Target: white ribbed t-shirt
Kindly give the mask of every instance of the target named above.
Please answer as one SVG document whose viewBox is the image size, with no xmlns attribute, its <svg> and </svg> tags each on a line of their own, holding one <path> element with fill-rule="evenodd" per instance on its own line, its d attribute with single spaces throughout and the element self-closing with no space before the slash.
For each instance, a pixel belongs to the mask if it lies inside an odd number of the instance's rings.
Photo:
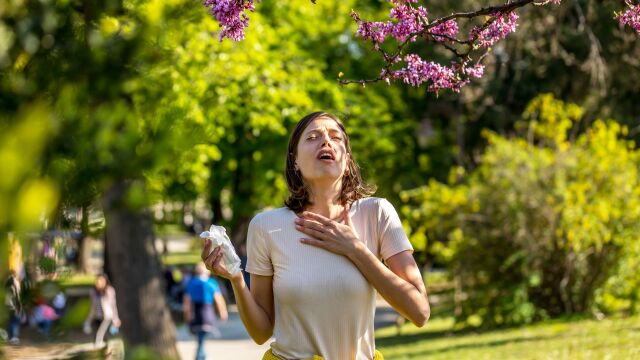
<svg viewBox="0 0 640 360">
<path fill-rule="evenodd" d="M 248 259 L 246 269 L 250 273 L 265 276 L 273 276 L 274 307 L 275 311 L 274 340 L 270 345 L 274 354 L 284 359 L 302 359 L 321 354 L 326 360 L 370 360 L 374 358 L 375 344 L 374 339 L 375 289 L 349 259 L 314 246 L 301 243 L 298 239 L 309 236 L 297 230 L 294 221 L 297 216 L 292 210 L 284 207 L 260 212 L 251 220 L 248 231 L 247 244 Z M 352 222 L 360 240 L 366 243 L 368 249 L 380 259 L 386 259 L 400 252 L 413 249 L 405 233 L 398 215 L 392 204 L 384 198 L 369 197 L 354 201 L 350 210 Z"/>
</svg>

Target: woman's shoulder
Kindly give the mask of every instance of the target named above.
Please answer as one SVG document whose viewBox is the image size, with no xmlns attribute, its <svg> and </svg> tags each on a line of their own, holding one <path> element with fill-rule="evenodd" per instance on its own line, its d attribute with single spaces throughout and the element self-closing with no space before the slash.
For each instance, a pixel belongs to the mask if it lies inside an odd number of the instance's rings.
<svg viewBox="0 0 640 360">
<path fill-rule="evenodd" d="M 390 201 L 385 198 L 381 197 L 367 197 L 358 200 L 352 204 L 352 208 L 356 208 L 356 211 L 361 211 L 365 212 L 370 216 L 381 218 L 381 217 L 385 217 L 392 213 L 396 212 L 394 205 Z"/>
<path fill-rule="evenodd" d="M 361 198 L 355 201 L 354 204 L 357 203 L 357 204 L 366 205 L 376 205 L 382 200 L 384 200 L 384 198 L 369 196 L 367 197 Z"/>
<path fill-rule="evenodd" d="M 369 210 L 375 210 L 379 209 L 381 205 L 382 205 L 389 202 L 384 198 L 378 197 L 367 197 L 356 200 L 352 205 L 352 209 L 354 207 L 360 207 Z"/>
<path fill-rule="evenodd" d="M 271 208 L 265 209 L 255 214 L 250 223 L 250 226 L 258 226 L 271 223 L 279 220 L 286 216 L 291 215 L 291 210 L 286 207 L 281 207 L 279 208 Z"/>
</svg>

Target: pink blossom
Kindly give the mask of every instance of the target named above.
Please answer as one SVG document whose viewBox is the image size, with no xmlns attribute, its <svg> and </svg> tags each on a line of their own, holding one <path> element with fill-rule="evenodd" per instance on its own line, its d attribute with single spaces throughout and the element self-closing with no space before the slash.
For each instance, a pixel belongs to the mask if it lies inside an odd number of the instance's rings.
<svg viewBox="0 0 640 360">
<path fill-rule="evenodd" d="M 624 12 L 618 15 L 618 21 L 622 26 L 627 25 L 631 27 L 640 34 L 640 5 L 636 5 L 628 4 L 630 8 Z"/>
<path fill-rule="evenodd" d="M 427 9 L 421 6 L 415 8 L 410 5 L 398 4 L 390 10 L 390 18 L 398 21 L 394 24 L 390 24 L 390 34 L 399 41 L 402 42 L 406 40 L 408 36 L 423 29 L 423 24 L 422 19 L 427 17 Z M 412 41 L 416 39 L 413 37 Z"/>
<path fill-rule="evenodd" d="M 451 20 L 446 21 L 437 25 L 430 30 L 430 32 L 436 34 L 445 35 L 451 38 L 456 38 L 459 31 L 458 25 L 455 20 L 451 19 Z M 434 34 L 434 38 L 438 41 L 451 41 L 445 37 L 441 36 L 435 36 Z"/>
<path fill-rule="evenodd" d="M 483 76 L 484 72 L 484 65 L 480 64 L 475 64 L 475 65 L 468 67 L 463 67 L 462 72 L 467 75 L 471 77 L 480 78 Z"/>
<path fill-rule="evenodd" d="M 248 10 L 253 12 L 255 9 L 253 0 L 204 0 L 204 6 L 208 8 L 210 12 L 216 19 L 222 28 L 220 39 L 222 41 L 224 37 L 237 41 L 243 40 L 245 35 L 244 30 L 249 25 L 249 18 L 244 12 Z"/>
<path fill-rule="evenodd" d="M 489 47 L 499 40 L 505 38 L 511 33 L 516 31 L 518 15 L 514 12 L 510 12 L 507 14 L 501 14 L 503 13 L 494 14 L 494 20 L 490 25 L 483 29 L 479 27 L 475 27 L 471 30 L 470 37 L 477 39 L 479 47 Z"/>
<path fill-rule="evenodd" d="M 379 45 L 383 43 L 390 30 L 390 27 L 388 23 L 380 22 L 370 22 L 358 21 L 358 25 L 357 34 L 361 37 L 366 40 L 371 40 L 377 50 Z"/>
<path fill-rule="evenodd" d="M 390 76 L 397 79 L 400 79 L 407 84 L 418 86 L 426 82 L 430 82 L 428 90 L 433 92 L 437 92 L 441 89 L 451 89 L 458 92 L 464 82 L 457 78 L 453 69 L 431 61 L 425 61 L 415 54 L 409 54 L 404 59 L 407 64 L 405 68 L 391 72 Z"/>
<path fill-rule="evenodd" d="M 419 32 L 423 29 L 424 23 L 422 19 L 426 19 L 427 15 L 427 9 L 421 6 L 416 8 L 410 5 L 418 0 L 389 0 L 394 6 L 390 11 L 390 17 L 391 21 L 383 22 L 370 22 L 362 21 L 356 14 L 352 14 L 358 25 L 357 35 L 366 40 L 370 40 L 373 44 L 375 49 L 379 49 L 379 47 L 386 39 L 390 35 L 397 40 L 401 42 L 405 41 L 411 34 Z M 415 41 L 415 36 L 410 40 Z"/>
</svg>

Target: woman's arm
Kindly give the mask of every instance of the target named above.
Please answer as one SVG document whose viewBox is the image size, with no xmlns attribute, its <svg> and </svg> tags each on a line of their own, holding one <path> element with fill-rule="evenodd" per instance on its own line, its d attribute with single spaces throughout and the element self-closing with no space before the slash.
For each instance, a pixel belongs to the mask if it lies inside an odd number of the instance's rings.
<svg viewBox="0 0 640 360">
<path fill-rule="evenodd" d="M 273 336 L 274 319 L 274 314 L 272 280 L 272 276 L 262 276 L 251 274 L 251 290 L 247 289 L 242 273 L 240 275 L 232 279 L 233 288 L 237 303 L 239 314 L 248 332 L 254 341 L 259 345 L 263 344 Z"/>
<path fill-rule="evenodd" d="M 206 240 L 201 256 L 208 269 L 214 274 L 230 280 L 232 284 L 235 297 L 241 319 L 252 339 L 258 344 L 263 344 L 273 335 L 274 318 L 274 314 L 272 280 L 272 276 L 260 276 L 251 274 L 251 292 L 247 287 L 241 272 L 232 276 L 228 271 L 222 261 L 221 262 L 223 253 L 220 247 L 216 247 L 210 254 L 210 250 L 212 245 L 210 240 Z"/>
<path fill-rule="evenodd" d="M 348 257 L 357 266 L 360 271 L 390 305 L 417 326 L 422 327 L 428 320 L 430 316 L 430 308 L 426 290 L 420 272 L 410 251 L 404 251 L 390 257 L 386 261 L 389 267 L 385 267 L 362 242 Z"/>
<path fill-rule="evenodd" d="M 303 238 L 300 242 L 324 249 L 349 258 L 389 304 L 419 327 L 423 326 L 429 318 L 430 310 L 425 287 L 419 270 L 412 256 L 409 251 L 404 251 L 389 257 L 386 261 L 389 267 L 384 266 L 379 260 L 356 235 L 349 213 L 349 208 L 345 207 L 343 214 L 344 224 L 340 224 L 321 215 L 309 212 L 304 212 L 305 219 L 295 219 L 296 228 L 314 238 Z"/>
</svg>

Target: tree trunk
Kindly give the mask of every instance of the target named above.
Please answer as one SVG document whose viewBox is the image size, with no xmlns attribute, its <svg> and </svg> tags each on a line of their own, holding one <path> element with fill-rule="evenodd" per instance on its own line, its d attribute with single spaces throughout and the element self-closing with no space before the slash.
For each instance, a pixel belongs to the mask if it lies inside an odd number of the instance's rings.
<svg viewBox="0 0 640 360">
<path fill-rule="evenodd" d="M 142 345 L 148 347 L 162 358 L 179 358 L 176 346 L 175 327 L 165 300 L 158 257 L 154 245 L 154 237 L 151 216 L 147 211 L 129 209 L 124 200 L 131 185 L 131 181 L 120 181 L 104 193 L 103 202 L 106 224 L 106 250 L 109 255 L 108 261 L 112 272 L 112 282 L 116 290 L 119 313 L 122 321 L 122 330 L 128 346 L 132 347 Z"/>
<path fill-rule="evenodd" d="M 84 203 L 81 208 L 81 234 L 78 241 L 78 248 L 77 265 L 79 270 L 84 273 L 89 273 L 90 271 L 89 261 L 91 256 L 91 252 L 92 240 L 89 235 L 89 223 L 88 219 L 89 215 L 89 203 Z"/>
</svg>

